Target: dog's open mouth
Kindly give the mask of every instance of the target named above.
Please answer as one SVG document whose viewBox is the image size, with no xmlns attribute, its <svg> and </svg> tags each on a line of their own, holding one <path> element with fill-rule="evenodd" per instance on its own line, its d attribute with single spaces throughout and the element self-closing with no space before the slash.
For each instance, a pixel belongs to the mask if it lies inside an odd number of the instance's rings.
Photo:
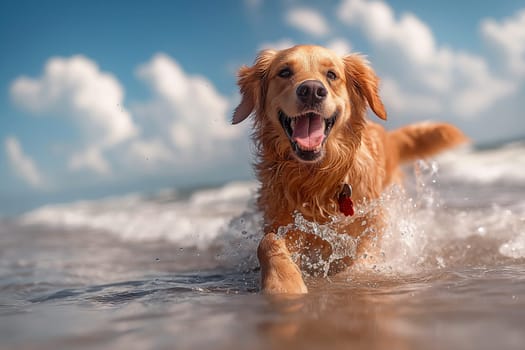
<svg viewBox="0 0 525 350">
<path fill-rule="evenodd" d="M 316 112 L 307 112 L 297 116 L 291 117 L 287 116 L 284 112 L 279 111 L 279 120 L 283 128 L 291 143 L 292 148 L 297 157 L 301 160 L 309 162 L 316 161 L 322 157 L 324 144 L 337 118 L 337 113 L 334 113 L 329 119 Z"/>
</svg>

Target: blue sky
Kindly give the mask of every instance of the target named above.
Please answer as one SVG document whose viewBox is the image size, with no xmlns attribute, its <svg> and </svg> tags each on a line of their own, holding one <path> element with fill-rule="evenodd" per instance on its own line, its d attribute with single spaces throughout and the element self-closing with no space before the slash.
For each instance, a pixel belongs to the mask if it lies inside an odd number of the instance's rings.
<svg viewBox="0 0 525 350">
<path fill-rule="evenodd" d="M 525 136 L 525 5 L 518 1 L 479 2 L 461 1 L 434 2 L 341 0 L 319 2 L 246 0 L 242 1 L 3 1 L 0 5 L 0 207 L 0 213 L 16 213 L 45 203 L 97 197 L 134 191 L 152 191 L 167 187 L 183 187 L 252 177 L 249 125 L 229 126 L 231 112 L 239 98 L 235 82 L 235 71 L 241 64 L 251 64 L 257 51 L 266 47 L 280 48 L 297 43 L 314 43 L 330 47 L 342 54 L 355 51 L 365 53 L 382 80 L 382 96 L 389 113 L 388 128 L 426 119 L 451 121 L 464 129 L 476 143 L 486 143 Z"/>
</svg>

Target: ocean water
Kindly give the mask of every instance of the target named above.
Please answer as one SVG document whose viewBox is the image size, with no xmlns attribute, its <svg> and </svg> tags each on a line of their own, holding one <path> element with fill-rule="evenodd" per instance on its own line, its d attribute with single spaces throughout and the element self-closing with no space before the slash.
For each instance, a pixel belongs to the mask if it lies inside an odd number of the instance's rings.
<svg viewBox="0 0 525 350">
<path fill-rule="evenodd" d="M 98 348 L 125 349 L 300 349 L 338 348 L 378 349 L 523 349 L 525 342 L 525 142 L 519 142 L 487 149 L 462 149 L 428 161 L 420 161 L 407 167 L 406 188 L 393 187 L 379 200 L 357 210 L 362 212 L 378 206 L 386 209 L 389 222 L 377 256 L 357 268 L 333 277 L 305 277 L 311 293 L 304 296 L 266 296 L 259 293 L 258 266 L 255 253 L 262 231 L 262 217 L 254 206 L 257 182 L 232 182 L 216 188 L 202 188 L 189 193 L 172 189 L 153 194 L 134 194 L 106 199 L 45 206 L 14 218 L 0 220 L 0 349 L 89 349 Z M 295 224 L 327 239 L 339 255 L 352 254 L 352 241 L 343 239 L 326 226 L 308 222 L 297 214 Z"/>
</svg>

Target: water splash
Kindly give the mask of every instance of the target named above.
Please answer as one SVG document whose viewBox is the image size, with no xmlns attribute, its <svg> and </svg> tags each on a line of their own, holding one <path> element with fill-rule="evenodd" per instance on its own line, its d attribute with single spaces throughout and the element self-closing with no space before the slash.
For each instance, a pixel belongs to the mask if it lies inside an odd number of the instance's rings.
<svg viewBox="0 0 525 350">
<path fill-rule="evenodd" d="M 372 249 L 361 256 L 359 262 L 352 270 L 385 274 L 411 274 L 431 270 L 442 270 L 458 264 L 474 265 L 483 263 L 488 260 L 501 260 L 505 257 L 518 258 L 525 257 L 524 237 L 518 227 L 523 221 L 510 210 L 492 206 L 489 210 L 469 211 L 448 206 L 440 194 L 439 168 L 437 162 L 417 161 L 414 166 L 413 174 L 407 183 L 415 184 L 406 188 L 394 185 L 387 189 L 379 199 L 366 202 L 359 206 L 354 217 L 334 216 L 329 223 L 324 224 L 308 221 L 299 213 L 295 213 L 293 223 L 279 229 L 278 235 L 283 237 L 292 230 L 298 230 L 318 237 L 329 244 L 331 248 L 331 255 L 323 257 L 320 251 L 316 257 L 297 253 L 293 257 L 309 270 L 322 271 L 321 275 L 327 276 L 332 263 L 344 258 L 355 259 L 360 239 L 372 238 Z M 355 238 L 338 232 L 337 227 L 355 222 L 360 220 L 363 227 L 361 234 Z M 363 218 L 384 214 L 386 225 L 380 232 Z M 479 251 L 490 251 L 480 257 Z"/>
<path fill-rule="evenodd" d="M 320 238 L 329 244 L 331 249 L 329 254 L 325 259 L 320 251 L 314 251 L 313 255 L 311 250 L 308 255 L 298 252 L 292 253 L 292 259 L 297 262 L 307 271 L 316 271 L 316 274 L 320 274 L 325 277 L 329 275 L 330 266 L 337 261 L 349 257 L 355 258 L 359 238 L 355 238 L 351 236 L 337 232 L 338 218 L 332 218 L 331 222 L 324 224 L 320 224 L 309 221 L 303 217 L 301 213 L 297 212 L 294 215 L 294 223 L 278 228 L 277 236 L 284 238 L 289 231 L 299 231 L 303 233 L 314 235 Z M 292 244 L 301 245 L 301 242 L 292 242 Z"/>
<path fill-rule="evenodd" d="M 294 217 L 294 223 L 279 230 L 280 235 L 293 228 L 312 234 L 329 243 L 332 253 L 320 260 L 320 256 L 296 257 L 316 266 L 325 276 L 329 265 L 344 257 L 355 257 L 357 239 L 372 238 L 376 249 L 365 253 L 360 257 L 364 263 L 350 270 L 360 269 L 367 272 L 408 274 L 436 270 L 442 271 L 459 266 L 479 266 L 519 262 L 525 258 L 525 182 L 506 179 L 492 184 L 473 182 L 467 176 L 462 183 L 461 178 L 451 175 L 451 166 L 465 160 L 460 157 L 461 161 L 441 160 L 438 167 L 436 162 L 417 162 L 412 170 L 408 169 L 404 188 L 392 185 L 380 198 L 357 207 L 355 217 L 337 216 L 325 225 L 310 222 L 297 213 Z M 162 241 L 173 246 L 173 251 L 177 254 L 180 247 L 193 249 L 202 257 L 214 256 L 219 265 L 238 268 L 243 271 L 254 271 L 258 266 L 256 255 L 257 246 L 264 233 L 262 215 L 256 208 L 255 201 L 257 186 L 255 182 L 240 183 L 235 181 L 218 188 L 200 189 L 186 195 L 172 191 L 149 196 L 133 195 L 98 200 L 46 206 L 25 214 L 16 220 L 23 225 L 58 227 L 73 235 L 84 235 L 88 232 L 110 235 L 122 241 L 141 244 Z M 387 224 L 381 236 L 369 222 L 361 221 L 363 229 L 360 236 L 355 238 L 340 234 L 337 225 L 351 223 L 365 216 L 385 215 Z"/>
</svg>

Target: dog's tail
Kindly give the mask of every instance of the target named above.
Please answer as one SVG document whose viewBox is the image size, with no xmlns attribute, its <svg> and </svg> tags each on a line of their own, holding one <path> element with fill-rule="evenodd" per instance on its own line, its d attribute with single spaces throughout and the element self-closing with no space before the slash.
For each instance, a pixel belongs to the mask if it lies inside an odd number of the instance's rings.
<svg viewBox="0 0 525 350">
<path fill-rule="evenodd" d="M 452 125 L 445 123 L 424 122 L 422 123 L 414 124 L 397 129 L 389 132 L 389 140 L 392 146 L 398 150 L 399 164 L 417 159 L 430 157 L 440 152 L 468 141 L 468 138 L 459 129 Z"/>
</svg>

